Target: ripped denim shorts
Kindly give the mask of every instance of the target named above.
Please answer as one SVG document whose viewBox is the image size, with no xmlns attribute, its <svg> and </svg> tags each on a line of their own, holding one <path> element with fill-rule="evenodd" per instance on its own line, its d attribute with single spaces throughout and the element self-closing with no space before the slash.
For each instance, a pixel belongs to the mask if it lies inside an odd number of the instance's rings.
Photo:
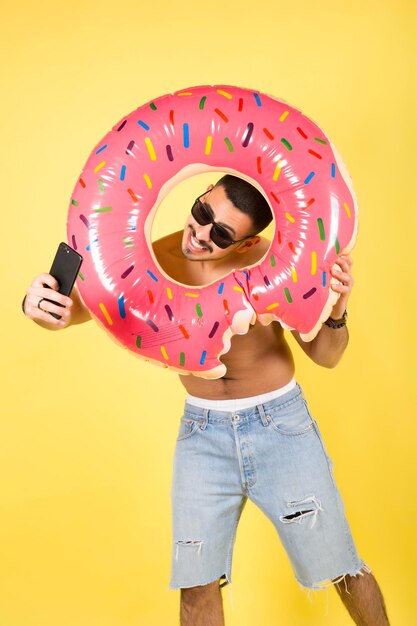
<svg viewBox="0 0 417 626">
<path fill-rule="evenodd" d="M 238 522 L 248 497 L 274 524 L 300 586 L 315 589 L 322 589 L 344 578 L 345 574 L 356 575 L 362 569 L 371 570 L 358 555 L 345 514 L 344 506 L 333 475 L 333 465 L 324 445 L 317 423 L 312 417 L 301 386 L 297 383 L 292 389 L 272 400 L 235 411 L 221 411 L 199 407 L 186 402 L 180 422 L 173 463 L 172 499 L 172 568 L 169 589 L 193 587 L 224 579 L 222 586 L 231 583 L 232 556 Z"/>
</svg>

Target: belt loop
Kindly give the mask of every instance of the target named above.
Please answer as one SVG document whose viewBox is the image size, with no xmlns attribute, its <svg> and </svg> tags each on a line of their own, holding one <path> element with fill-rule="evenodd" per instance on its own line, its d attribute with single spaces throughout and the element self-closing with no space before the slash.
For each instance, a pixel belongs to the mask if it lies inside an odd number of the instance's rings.
<svg viewBox="0 0 417 626">
<path fill-rule="evenodd" d="M 263 426 L 268 426 L 269 424 L 269 422 L 265 413 L 265 411 L 263 405 L 264 404 L 258 404 L 257 407 Z"/>
<path fill-rule="evenodd" d="M 202 420 L 199 420 L 201 427 L 200 425 L 201 430 L 205 430 L 206 426 L 207 426 L 209 413 L 209 409 L 203 409 L 203 415 Z"/>
</svg>

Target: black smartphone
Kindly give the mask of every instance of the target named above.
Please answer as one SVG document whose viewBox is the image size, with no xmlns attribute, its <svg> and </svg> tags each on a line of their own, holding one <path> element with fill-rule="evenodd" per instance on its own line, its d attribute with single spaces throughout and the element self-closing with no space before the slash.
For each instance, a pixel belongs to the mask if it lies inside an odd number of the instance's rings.
<svg viewBox="0 0 417 626">
<path fill-rule="evenodd" d="M 82 256 L 67 244 L 63 241 L 59 245 L 49 273 L 59 282 L 59 293 L 69 296 L 72 290 L 75 281 L 83 260 Z M 63 305 L 54 301 L 55 300 L 44 298 L 46 300 L 55 304 L 58 306 L 63 306 Z M 57 319 L 61 319 L 61 316 L 53 312 L 48 312 Z M 43 284 L 44 287 L 52 289 L 49 285 Z"/>
</svg>

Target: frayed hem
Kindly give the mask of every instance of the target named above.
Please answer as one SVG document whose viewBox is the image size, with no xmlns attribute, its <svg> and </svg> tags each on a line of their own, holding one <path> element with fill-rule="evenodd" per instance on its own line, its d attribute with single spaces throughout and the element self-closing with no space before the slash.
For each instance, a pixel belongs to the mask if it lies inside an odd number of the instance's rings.
<svg viewBox="0 0 417 626">
<path fill-rule="evenodd" d="M 231 585 L 231 577 L 227 573 L 220 576 L 217 576 L 211 579 L 206 582 L 197 582 L 191 585 L 169 585 L 167 590 L 177 590 L 190 588 L 207 585 L 218 580 L 226 579 L 218 585 L 222 588 L 228 585 Z"/>
<path fill-rule="evenodd" d="M 302 582 L 298 579 L 296 579 L 301 589 L 308 592 L 308 597 L 310 600 L 310 591 L 319 591 L 327 589 L 335 585 L 338 587 L 339 584 L 342 580 L 344 582 L 346 593 L 350 594 L 347 588 L 346 580 L 346 576 L 351 576 L 355 577 L 358 575 L 364 576 L 364 572 L 371 573 L 371 569 L 366 563 L 362 561 L 362 565 L 358 570 L 353 573 L 348 572 L 340 575 L 333 580 L 326 579 L 319 582 L 311 584 Z"/>
</svg>

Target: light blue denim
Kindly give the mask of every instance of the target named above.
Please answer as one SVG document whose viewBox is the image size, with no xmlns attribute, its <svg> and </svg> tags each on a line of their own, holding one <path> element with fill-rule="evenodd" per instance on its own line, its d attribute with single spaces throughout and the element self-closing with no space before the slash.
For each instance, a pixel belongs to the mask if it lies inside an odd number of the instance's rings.
<svg viewBox="0 0 417 626">
<path fill-rule="evenodd" d="M 232 556 L 239 519 L 248 498 L 258 506 L 273 523 L 292 566 L 295 577 L 302 587 L 321 589 L 331 585 L 334 578 L 342 579 L 347 575 L 362 574 L 361 569 L 372 571 L 358 555 L 345 514 L 344 506 L 333 475 L 333 463 L 328 455 L 316 421 L 312 418 L 301 386 L 297 382 L 294 388 L 275 399 L 234 413 L 200 408 L 186 402 L 180 424 L 173 462 L 172 498 L 172 567 L 169 589 L 177 589 L 204 585 L 219 579 L 226 579 L 220 586 L 231 583 Z"/>
</svg>

